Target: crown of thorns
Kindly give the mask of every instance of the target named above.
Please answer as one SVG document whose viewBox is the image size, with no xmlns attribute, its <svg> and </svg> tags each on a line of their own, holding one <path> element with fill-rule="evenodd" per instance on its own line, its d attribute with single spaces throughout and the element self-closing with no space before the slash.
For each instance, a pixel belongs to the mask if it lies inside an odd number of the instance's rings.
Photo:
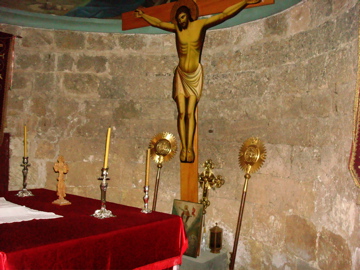
<svg viewBox="0 0 360 270">
<path fill-rule="evenodd" d="M 198 6 L 194 1 L 195 0 L 179 0 L 177 1 L 176 1 L 172 8 L 171 13 L 171 22 L 174 24 L 178 23 L 177 22 L 176 17 L 176 13 L 179 8 L 183 6 L 185 6 L 189 8 L 192 20 L 197 20 L 199 15 L 199 11 Z"/>
</svg>

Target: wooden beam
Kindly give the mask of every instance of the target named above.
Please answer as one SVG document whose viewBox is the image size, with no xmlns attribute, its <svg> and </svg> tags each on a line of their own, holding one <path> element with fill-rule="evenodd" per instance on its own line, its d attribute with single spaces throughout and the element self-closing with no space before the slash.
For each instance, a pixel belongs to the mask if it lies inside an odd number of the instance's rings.
<svg viewBox="0 0 360 270">
<path fill-rule="evenodd" d="M 181 200 L 193 202 L 197 203 L 199 202 L 198 195 L 198 188 L 199 184 L 198 179 L 198 133 L 196 128 L 193 145 L 194 145 L 195 159 L 193 163 L 186 163 L 180 162 L 180 194 Z"/>
<path fill-rule="evenodd" d="M 228 7 L 239 2 L 239 0 L 196 0 L 199 8 L 199 15 L 202 16 L 219 13 Z M 140 8 L 147 14 L 156 17 L 165 22 L 170 22 L 170 16 L 171 10 L 175 2 L 171 2 L 173 3 L 169 3 L 147 8 Z M 122 14 L 122 30 L 127 30 L 149 26 L 149 25 L 144 19 L 140 18 L 136 18 L 134 11 L 130 11 Z M 275 0 L 263 0 L 257 4 L 249 5 L 245 8 L 249 8 L 266 5 L 274 4 Z"/>
</svg>

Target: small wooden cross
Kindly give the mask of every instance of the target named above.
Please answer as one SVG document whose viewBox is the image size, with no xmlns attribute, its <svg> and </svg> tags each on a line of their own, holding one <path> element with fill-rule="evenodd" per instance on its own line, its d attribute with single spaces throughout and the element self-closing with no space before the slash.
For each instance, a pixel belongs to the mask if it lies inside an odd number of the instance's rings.
<svg viewBox="0 0 360 270">
<path fill-rule="evenodd" d="M 57 200 L 53 201 L 53 204 L 64 205 L 70 205 L 71 203 L 65 199 L 66 195 L 65 189 L 66 190 L 64 174 L 68 173 L 69 169 L 68 165 L 66 164 L 63 156 L 59 156 L 57 162 L 53 167 L 54 171 L 58 173 L 57 184 L 57 194 L 59 197 Z"/>
</svg>

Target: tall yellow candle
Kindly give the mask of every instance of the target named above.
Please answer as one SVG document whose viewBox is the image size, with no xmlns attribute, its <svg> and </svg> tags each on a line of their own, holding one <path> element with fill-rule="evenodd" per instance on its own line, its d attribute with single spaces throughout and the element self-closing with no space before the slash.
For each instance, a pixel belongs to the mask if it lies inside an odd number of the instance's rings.
<svg viewBox="0 0 360 270">
<path fill-rule="evenodd" d="M 149 186 L 149 178 L 150 162 L 150 149 L 151 148 L 147 149 L 146 156 L 146 165 L 145 180 L 145 186 Z"/>
<path fill-rule="evenodd" d="M 111 128 L 109 127 L 107 132 L 106 143 L 105 152 L 104 161 L 103 168 L 108 168 L 108 160 L 109 150 L 110 142 Z"/>
<path fill-rule="evenodd" d="M 25 124 L 24 127 L 24 157 L 27 157 L 27 128 Z"/>
</svg>

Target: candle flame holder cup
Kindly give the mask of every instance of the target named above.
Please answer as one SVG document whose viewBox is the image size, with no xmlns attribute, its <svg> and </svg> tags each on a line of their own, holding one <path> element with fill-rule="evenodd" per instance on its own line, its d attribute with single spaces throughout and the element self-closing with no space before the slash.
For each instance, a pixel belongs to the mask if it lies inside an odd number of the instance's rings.
<svg viewBox="0 0 360 270">
<path fill-rule="evenodd" d="M 152 212 L 153 211 L 148 208 L 149 196 L 149 186 L 144 186 L 144 192 L 145 194 L 143 198 L 144 203 L 144 207 L 141 211 L 141 213 L 143 213 L 147 214 Z"/>
<path fill-rule="evenodd" d="M 100 185 L 101 195 L 101 209 L 95 211 L 91 216 L 101 219 L 113 217 L 117 217 L 114 215 L 113 215 L 111 211 L 106 209 L 106 193 L 108 185 L 106 181 L 111 179 L 107 177 L 108 175 L 108 168 L 102 168 L 102 174 L 100 178 L 97 179 L 102 181 Z"/>
<path fill-rule="evenodd" d="M 25 197 L 34 196 L 31 191 L 27 190 L 27 181 L 28 167 L 32 166 L 28 163 L 28 157 L 23 157 L 23 163 L 19 165 L 23 167 L 22 171 L 23 177 L 23 186 L 22 190 L 19 191 L 16 195 L 16 196 L 21 197 Z"/>
</svg>

